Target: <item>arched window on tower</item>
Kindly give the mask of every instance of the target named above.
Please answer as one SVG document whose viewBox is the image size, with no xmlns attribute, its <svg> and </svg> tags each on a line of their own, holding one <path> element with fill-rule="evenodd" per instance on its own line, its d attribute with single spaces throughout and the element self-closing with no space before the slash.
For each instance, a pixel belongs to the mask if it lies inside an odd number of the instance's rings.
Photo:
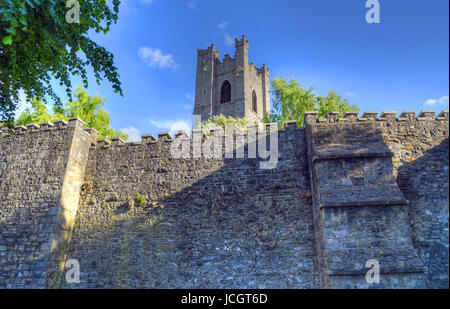
<svg viewBox="0 0 450 309">
<path fill-rule="evenodd" d="M 222 85 L 221 90 L 221 103 L 225 103 L 231 101 L 231 85 L 229 81 L 225 80 Z"/>
<path fill-rule="evenodd" d="M 253 90 L 252 97 L 252 108 L 255 113 L 257 113 L 257 96 L 255 90 Z"/>
</svg>

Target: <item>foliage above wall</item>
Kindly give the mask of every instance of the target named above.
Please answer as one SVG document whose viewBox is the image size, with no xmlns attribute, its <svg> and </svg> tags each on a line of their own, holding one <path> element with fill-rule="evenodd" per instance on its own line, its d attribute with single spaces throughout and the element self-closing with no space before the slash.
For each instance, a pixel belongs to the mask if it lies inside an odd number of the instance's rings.
<svg viewBox="0 0 450 309">
<path fill-rule="evenodd" d="M 76 4 L 81 11 L 78 22 L 66 21 L 66 15 L 70 9 L 64 0 L 29 0 L 25 1 L 9 0 L 1 0 L 0 6 L 0 118 L 12 126 L 14 113 L 19 101 L 19 90 L 23 90 L 28 99 L 36 98 L 46 103 L 46 97 L 52 98 L 57 106 L 61 106 L 61 100 L 54 91 L 51 82 L 56 79 L 61 86 L 65 86 L 67 94 L 71 99 L 71 76 L 76 75 L 81 77 L 86 89 L 88 85 L 86 67 L 91 64 L 98 84 L 103 77 L 111 82 L 115 92 L 122 94 L 121 84 L 118 78 L 117 68 L 114 66 L 113 55 L 88 37 L 89 31 L 94 30 L 106 34 L 110 29 L 111 23 L 116 23 L 118 16 L 119 0 L 113 0 L 111 5 L 105 1 L 77 0 Z"/>
<path fill-rule="evenodd" d="M 222 114 L 214 116 L 213 117 L 201 123 L 201 128 L 205 130 L 206 133 L 209 134 L 209 132 L 212 128 L 220 126 L 225 133 L 227 127 L 232 127 L 238 129 L 242 132 L 246 132 L 249 121 L 244 118 L 236 118 L 230 117 L 232 116 L 227 117 Z"/>
<path fill-rule="evenodd" d="M 329 112 L 338 111 L 340 117 L 347 111 L 359 111 L 357 104 L 350 105 L 348 101 L 338 94 L 333 90 L 330 91 L 326 97 L 319 96 L 314 93 L 314 88 L 301 88 L 299 82 L 292 78 L 288 83 L 282 76 L 281 78 L 271 80 L 273 97 L 273 109 L 271 112 L 270 121 L 282 123 L 289 120 L 296 120 L 298 126 L 303 126 L 304 113 L 307 111 L 319 111 L 319 118 Z M 269 121 L 268 117 L 266 117 L 266 122 Z"/>
<path fill-rule="evenodd" d="M 89 96 L 87 92 L 81 87 L 77 87 L 74 93 L 75 101 L 68 101 L 64 107 L 55 107 L 53 115 L 49 113 L 45 104 L 41 101 L 35 98 L 33 100 L 31 109 L 27 107 L 26 111 L 21 114 L 17 121 L 17 125 L 25 125 L 33 123 L 37 124 L 48 121 L 52 122 L 56 120 L 67 120 L 73 117 L 77 117 L 83 120 L 87 126 L 96 130 L 99 132 L 99 137 L 104 138 L 119 137 L 126 141 L 130 137 L 119 130 L 114 130 L 110 125 L 110 117 L 108 113 L 104 108 L 104 98 L 100 96 Z"/>
</svg>

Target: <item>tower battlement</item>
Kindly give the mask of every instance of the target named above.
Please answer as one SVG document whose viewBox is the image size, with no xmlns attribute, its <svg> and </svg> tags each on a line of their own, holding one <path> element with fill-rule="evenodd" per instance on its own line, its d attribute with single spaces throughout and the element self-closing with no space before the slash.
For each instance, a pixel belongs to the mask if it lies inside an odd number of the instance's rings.
<svg viewBox="0 0 450 309">
<path fill-rule="evenodd" d="M 203 121 L 220 114 L 237 118 L 244 118 L 250 121 L 263 122 L 264 116 L 269 113 L 270 109 L 269 76 L 269 71 L 264 64 L 261 68 L 257 68 L 254 64 L 249 62 L 248 57 L 249 42 L 243 34 L 241 39 L 235 38 L 235 54 L 233 58 L 229 55 L 225 54 L 222 62 L 219 57 L 220 53 L 215 48 L 214 43 L 207 49 L 197 49 L 197 68 L 194 115 L 201 115 Z"/>
<path fill-rule="evenodd" d="M 245 39 L 245 34 L 244 36 L 243 34 L 241 39 L 235 38 L 235 47 L 237 48 L 241 46 L 246 45 L 248 48 L 249 41 Z"/>
</svg>

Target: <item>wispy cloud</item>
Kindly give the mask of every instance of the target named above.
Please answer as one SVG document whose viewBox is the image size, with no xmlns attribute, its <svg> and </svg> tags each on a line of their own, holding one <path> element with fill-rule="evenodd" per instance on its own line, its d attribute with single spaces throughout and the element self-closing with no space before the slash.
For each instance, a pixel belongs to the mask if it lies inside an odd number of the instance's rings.
<svg viewBox="0 0 450 309">
<path fill-rule="evenodd" d="M 428 99 L 425 103 L 425 105 L 431 106 L 435 106 L 433 105 L 437 104 L 437 100 L 435 99 Z"/>
<path fill-rule="evenodd" d="M 227 34 L 225 34 L 225 44 L 229 46 L 232 46 L 234 43 L 234 38 L 231 36 Z"/>
<path fill-rule="evenodd" d="M 449 96 L 443 96 L 437 99 L 431 98 L 425 101 L 425 105 L 430 107 L 438 105 L 449 105 Z"/>
<path fill-rule="evenodd" d="M 182 106 L 184 107 L 183 108 L 188 110 L 192 109 L 192 105 L 186 104 Z"/>
<path fill-rule="evenodd" d="M 228 23 L 227 22 L 223 22 L 217 25 L 218 30 L 219 29 L 225 29 L 228 25 Z"/>
<path fill-rule="evenodd" d="M 138 51 L 138 56 L 145 61 L 149 67 L 155 67 L 163 69 L 167 68 L 172 70 L 176 70 L 179 66 L 174 59 L 172 54 L 164 54 L 162 50 L 148 47 L 141 47 Z"/>
<path fill-rule="evenodd" d="M 185 98 L 187 98 L 189 100 L 194 101 L 195 100 L 195 96 L 191 93 L 187 93 L 185 96 Z"/>
<path fill-rule="evenodd" d="M 224 43 L 228 46 L 232 46 L 234 43 L 234 38 L 229 34 L 227 30 L 228 24 L 225 20 L 224 22 L 222 22 L 217 25 L 217 29 L 223 34 L 224 38 Z"/>
<path fill-rule="evenodd" d="M 345 95 L 347 97 L 354 97 L 357 95 L 355 93 L 351 92 L 346 92 Z"/>
<path fill-rule="evenodd" d="M 439 104 L 444 104 L 448 105 L 449 103 L 449 96 L 442 96 L 444 97 L 440 97 L 438 101 Z"/>
<path fill-rule="evenodd" d="M 120 3 L 120 12 L 124 12 L 123 11 L 132 13 L 133 14 L 137 14 L 138 12 L 137 10 L 131 2 L 130 0 L 122 0 Z"/>
<path fill-rule="evenodd" d="M 141 134 L 140 130 L 134 127 L 130 126 L 126 127 L 119 130 L 128 135 L 129 135 L 128 141 L 131 142 L 137 142 L 141 140 Z"/>
<path fill-rule="evenodd" d="M 141 3 L 143 5 L 149 5 L 154 3 L 154 0 L 121 0 L 120 5 L 120 10 L 123 10 L 127 12 L 131 12 L 133 14 L 138 14 L 138 10 L 135 6 L 139 4 L 137 2 Z"/>
<path fill-rule="evenodd" d="M 178 130 L 184 130 L 187 132 L 191 132 L 191 126 L 192 128 L 191 120 L 187 119 L 183 119 L 179 118 L 174 120 L 170 119 L 166 119 L 160 120 L 149 119 L 149 123 L 153 126 L 158 129 L 162 129 L 167 130 L 171 132 L 174 132 Z"/>
</svg>

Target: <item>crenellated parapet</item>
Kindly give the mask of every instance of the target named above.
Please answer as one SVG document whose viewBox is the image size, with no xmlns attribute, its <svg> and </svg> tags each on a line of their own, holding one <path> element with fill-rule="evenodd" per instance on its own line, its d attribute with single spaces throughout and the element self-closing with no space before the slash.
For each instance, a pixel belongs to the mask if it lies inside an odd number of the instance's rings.
<svg viewBox="0 0 450 309">
<path fill-rule="evenodd" d="M 13 138 L 14 136 L 32 134 L 36 134 L 46 132 L 75 129 L 73 128 L 77 127 L 82 128 L 83 134 L 92 137 L 92 141 L 94 144 L 98 136 L 98 132 L 94 129 L 85 127 L 85 122 L 79 118 L 75 117 L 73 118 L 69 118 L 68 121 L 62 120 L 56 120 L 53 122 L 44 122 L 37 124 L 29 124 L 25 126 L 21 125 L 15 127 L 11 129 L 6 127 L 0 127 L 0 138 Z"/>
<path fill-rule="evenodd" d="M 330 112 L 319 118 L 317 111 L 305 112 L 304 120 L 305 124 L 320 124 L 343 123 L 369 123 L 373 122 L 377 123 L 390 122 L 421 121 L 429 121 L 431 120 L 440 122 L 444 121 L 448 121 L 448 111 L 446 110 L 441 112 L 436 116 L 434 111 L 423 111 L 416 115 L 415 111 L 403 111 L 398 118 L 395 111 L 384 111 L 380 113 L 375 111 L 368 111 L 364 112 L 358 118 L 358 112 L 354 111 L 345 112 L 340 117 L 339 112 Z M 98 147 L 110 147 L 133 146 L 144 144 L 169 143 L 181 136 L 192 140 L 192 133 L 198 133 L 198 130 L 189 133 L 183 130 L 178 130 L 173 136 L 168 132 L 159 132 L 156 137 L 151 134 L 145 134 L 141 136 L 141 142 L 126 142 L 117 137 L 113 138 L 109 141 L 105 139 L 101 139 L 96 142 Z M 283 134 L 289 130 L 303 130 L 303 128 L 299 127 L 296 120 L 291 120 L 284 122 L 278 130 L 279 134 Z M 259 135 L 270 134 L 270 124 L 260 125 L 258 132 Z M 48 130 L 48 128 L 42 128 L 38 125 L 30 125 L 30 133 L 34 130 Z M 248 140 L 248 132 L 245 131 L 240 133 Z M 210 136 L 204 132 L 202 134 L 202 140 Z M 18 131 L 24 132 L 24 128 L 18 128 Z M 84 129 L 88 134 L 92 129 Z M 6 127 L 1 130 L 6 132 Z M 222 135 L 225 139 L 226 134 Z"/>
<path fill-rule="evenodd" d="M 197 56 L 201 58 L 202 57 L 206 57 L 211 55 L 215 58 L 213 59 L 218 59 L 220 55 L 220 53 L 216 51 L 215 45 L 213 44 L 212 44 L 206 49 L 197 49 Z"/>
<path fill-rule="evenodd" d="M 342 116 L 340 112 L 330 112 L 319 118 L 318 116 L 318 112 L 314 111 L 305 113 L 305 120 L 310 124 L 318 123 L 353 122 L 394 122 L 417 121 L 428 121 L 432 120 L 439 121 L 448 121 L 449 117 L 449 111 L 447 110 L 441 111 L 437 116 L 434 110 L 424 110 L 416 115 L 416 111 L 403 111 L 397 118 L 397 112 L 393 111 L 384 111 L 380 113 L 376 111 L 366 111 L 362 113 L 360 117 L 358 117 L 359 112 L 344 112 Z"/>
<path fill-rule="evenodd" d="M 235 58 L 236 57 L 232 57 L 228 54 L 225 54 L 222 61 L 220 59 L 216 59 L 216 63 L 217 65 L 221 65 L 221 64 L 223 65 L 234 64 Z"/>
<path fill-rule="evenodd" d="M 264 63 L 261 68 L 259 68 L 252 62 L 249 63 L 249 68 L 252 74 L 254 74 L 259 77 L 261 78 L 263 74 L 264 75 L 269 74 L 269 70 Z"/>
<path fill-rule="evenodd" d="M 110 141 L 106 139 L 97 139 L 99 133 L 94 129 L 85 127 L 85 122 L 78 118 L 71 118 L 67 121 L 63 120 L 57 120 L 53 122 L 45 122 L 38 124 L 32 124 L 17 126 L 11 130 L 6 127 L 0 127 L 0 138 L 7 138 L 16 135 L 32 134 L 51 131 L 64 130 L 78 126 L 83 127 L 83 135 L 92 136 L 92 147 L 118 147 L 126 145 L 152 144 L 160 142 L 171 142 L 180 136 L 188 137 L 192 139 L 192 135 L 183 130 L 176 131 L 174 137 L 168 132 L 159 132 L 156 137 L 151 134 L 142 134 L 140 142 L 126 142 L 118 137 L 113 137 Z M 330 112 L 319 118 L 317 111 L 305 112 L 304 120 L 305 124 L 311 124 L 354 123 L 375 122 L 379 123 L 388 122 L 395 122 L 400 123 L 410 121 L 418 122 L 427 121 L 435 121 L 439 122 L 448 121 L 449 117 L 449 111 L 445 110 L 436 115 L 435 111 L 424 110 L 417 114 L 415 111 L 404 111 L 397 117 L 396 111 L 384 111 L 380 113 L 375 111 L 368 111 L 364 112 L 358 117 L 359 112 L 353 111 L 345 112 L 341 116 L 339 112 Z M 280 135 L 291 129 L 303 130 L 303 128 L 298 128 L 297 120 L 284 121 L 279 131 Z M 270 124 L 259 126 L 258 134 L 270 134 Z M 241 132 L 248 139 L 248 132 Z M 207 133 L 203 133 L 203 138 L 207 137 Z M 194 129 L 193 133 L 197 132 Z"/>
<path fill-rule="evenodd" d="M 235 38 L 235 47 L 237 48 L 243 46 L 247 47 L 248 48 L 249 41 L 245 38 L 245 35 L 242 35 L 241 39 Z"/>
</svg>

